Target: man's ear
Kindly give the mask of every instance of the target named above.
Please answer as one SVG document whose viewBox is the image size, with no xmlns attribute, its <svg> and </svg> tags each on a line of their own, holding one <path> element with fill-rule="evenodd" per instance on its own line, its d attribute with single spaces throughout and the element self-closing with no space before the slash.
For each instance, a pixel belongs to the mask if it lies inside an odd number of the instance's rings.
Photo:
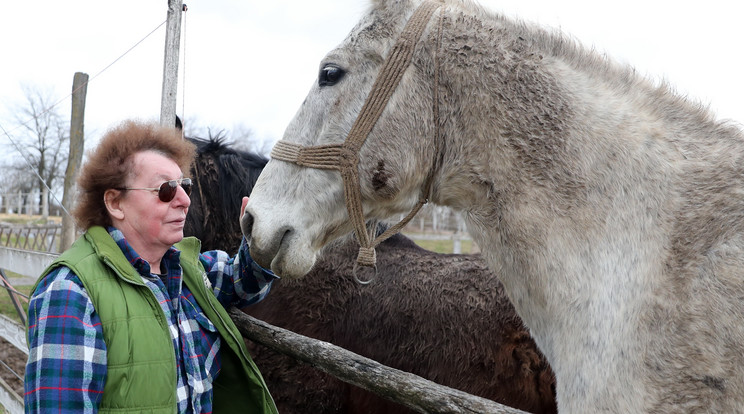
<svg viewBox="0 0 744 414">
<path fill-rule="evenodd" d="M 108 212 L 110 216 L 113 220 L 124 220 L 124 213 L 121 207 L 122 193 L 120 190 L 112 189 L 108 189 L 104 194 L 104 202 L 106 206 Z"/>
</svg>

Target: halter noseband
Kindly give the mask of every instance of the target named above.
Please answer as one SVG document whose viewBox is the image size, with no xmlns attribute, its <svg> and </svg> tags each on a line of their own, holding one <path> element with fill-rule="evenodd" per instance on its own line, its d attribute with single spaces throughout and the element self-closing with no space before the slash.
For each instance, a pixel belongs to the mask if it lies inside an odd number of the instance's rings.
<svg viewBox="0 0 744 414">
<path fill-rule="evenodd" d="M 360 247 L 355 267 L 355 279 L 361 283 L 365 283 L 356 278 L 356 265 L 371 267 L 376 267 L 375 246 L 399 231 L 411 220 L 428 201 L 431 190 L 434 172 L 438 164 L 440 140 L 438 109 L 438 89 L 439 73 L 438 52 L 435 59 L 434 100 L 433 107 L 437 145 L 433 168 L 429 171 L 419 201 L 412 211 L 397 224 L 391 227 L 372 241 L 366 230 L 361 198 L 361 188 L 358 170 L 360 149 L 382 113 L 411 61 L 416 44 L 421 37 L 433 13 L 443 4 L 439 1 L 426 0 L 416 9 L 404 28 L 390 54 L 386 59 L 361 110 L 346 139 L 342 144 L 332 144 L 307 147 L 281 140 L 276 143 L 271 152 L 272 158 L 311 168 L 339 170 L 343 179 L 346 208 L 355 230 Z M 439 39 L 437 49 L 441 43 L 442 15 L 439 24 Z"/>
</svg>

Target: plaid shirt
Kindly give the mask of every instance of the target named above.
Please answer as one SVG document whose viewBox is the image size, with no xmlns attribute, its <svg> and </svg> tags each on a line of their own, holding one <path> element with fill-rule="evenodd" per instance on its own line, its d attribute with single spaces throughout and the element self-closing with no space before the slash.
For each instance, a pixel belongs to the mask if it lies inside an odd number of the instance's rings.
<svg viewBox="0 0 744 414">
<path fill-rule="evenodd" d="M 96 413 L 101 400 L 107 373 L 107 357 L 100 319 L 80 280 L 69 268 L 62 266 L 49 273 L 34 292 L 29 305 L 29 355 L 25 377 L 25 412 Z M 168 321 L 178 368 L 176 396 L 179 413 L 210 413 L 212 409 L 212 382 L 220 370 L 220 337 L 216 329 L 204 314 L 187 287 L 183 285 L 178 250 L 172 247 L 163 257 L 163 263 L 168 273 L 163 277 L 151 274 L 149 264 L 132 249 L 118 229 L 108 228 L 109 233 L 158 300 Z M 248 254 L 248 249 L 244 239 L 237 255 L 233 258 L 223 251 L 210 251 L 201 254 L 200 258 L 205 267 L 215 295 L 223 306 L 234 305 L 243 307 L 259 301 L 268 293 L 272 282 L 277 277 L 255 264 Z"/>
</svg>

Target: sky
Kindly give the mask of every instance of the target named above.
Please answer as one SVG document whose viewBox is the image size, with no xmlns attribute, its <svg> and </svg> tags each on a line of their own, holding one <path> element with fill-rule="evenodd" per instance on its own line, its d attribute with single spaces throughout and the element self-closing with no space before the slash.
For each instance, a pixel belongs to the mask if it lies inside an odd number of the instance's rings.
<svg viewBox="0 0 744 414">
<path fill-rule="evenodd" d="M 370 0 L 185 0 L 188 10 L 183 17 L 177 114 L 196 125 L 229 134 L 247 127 L 267 150 L 282 134 L 316 79 L 319 63 L 325 54 L 342 41 L 367 8 Z M 4 1 L 0 17 L 0 125 L 14 138 L 19 131 L 12 120 L 13 109 L 24 102 L 23 85 L 50 91 L 60 113 L 69 118 L 71 85 L 75 71 L 89 74 L 85 115 L 86 151 L 110 127 L 125 119 L 159 120 L 165 38 L 166 0 L 131 0 L 127 2 L 92 0 Z M 724 0 L 697 2 L 634 0 L 603 2 L 593 0 L 484 0 L 479 3 L 495 11 L 562 30 L 588 47 L 593 47 L 655 79 L 666 79 L 681 93 L 708 105 L 719 117 L 744 122 L 744 55 L 742 51 L 744 3 Z M 9 137 L 0 133 L 0 147 L 7 156 L 14 156 Z"/>
</svg>

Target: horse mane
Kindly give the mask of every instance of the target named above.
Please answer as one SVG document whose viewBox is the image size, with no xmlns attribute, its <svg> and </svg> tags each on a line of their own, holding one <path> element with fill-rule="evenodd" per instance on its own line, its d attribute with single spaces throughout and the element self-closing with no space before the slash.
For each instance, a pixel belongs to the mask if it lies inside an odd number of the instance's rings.
<svg viewBox="0 0 744 414">
<path fill-rule="evenodd" d="M 219 135 L 205 140 L 201 140 L 197 138 L 190 138 L 197 146 L 199 157 L 211 157 L 217 161 L 220 184 L 221 205 L 239 212 L 239 207 L 243 196 L 249 195 L 260 173 L 267 163 L 268 159 L 256 153 L 240 150 L 228 145 L 224 136 Z M 243 187 L 244 192 L 240 193 L 226 190 Z"/>
<path fill-rule="evenodd" d="M 472 0 L 445 0 L 446 5 L 458 9 L 464 21 L 473 18 L 501 28 L 499 35 L 508 36 L 516 49 L 540 50 L 542 54 L 541 58 L 556 58 L 586 73 L 591 73 L 608 85 L 612 85 L 619 94 L 634 91 L 639 97 L 644 95 L 651 98 L 647 106 L 651 111 L 666 107 L 674 110 L 659 110 L 656 115 L 679 122 L 680 114 L 684 114 L 685 122 L 699 129 L 701 124 L 708 125 L 712 130 L 729 123 L 718 121 L 707 105 L 688 96 L 681 96 L 666 79 L 655 79 L 641 74 L 631 65 L 614 60 L 605 52 L 598 50 L 592 45 L 586 45 L 573 36 L 557 28 L 549 27 L 491 10 Z M 391 0 L 375 0 L 372 4 L 372 8 L 386 13 L 385 18 L 390 17 L 390 9 L 394 10 L 398 7 L 414 7 L 412 2 L 402 2 L 395 6 Z M 466 29 L 467 22 L 459 21 L 457 25 Z M 473 30 L 479 30 L 477 24 Z M 664 101 L 667 105 L 658 105 Z"/>
<path fill-rule="evenodd" d="M 680 95 L 672 84 L 663 78 L 657 79 L 640 73 L 630 64 L 618 62 L 605 52 L 597 49 L 594 45 L 585 45 L 577 38 L 557 28 L 546 27 L 517 17 L 508 16 L 488 9 L 472 0 L 450 0 L 449 4 L 456 4 L 460 9 L 486 20 L 494 22 L 506 28 L 505 33 L 510 33 L 519 41 L 532 46 L 527 48 L 541 50 L 548 57 L 555 57 L 584 72 L 591 73 L 611 85 L 619 92 L 637 91 L 638 96 L 646 95 L 651 97 L 653 104 L 647 107 L 651 110 L 661 108 L 658 102 L 662 101 L 674 109 L 673 113 L 662 111 L 658 112 L 658 116 L 673 118 L 678 122 L 680 113 L 686 114 L 688 123 L 698 128 L 702 122 L 714 128 L 723 122 L 717 120 L 707 105 L 691 97 Z"/>
<path fill-rule="evenodd" d="M 197 154 L 191 170 L 195 185 L 192 196 L 192 209 L 187 216 L 186 229 L 188 234 L 196 235 L 202 242 L 202 250 L 223 249 L 225 245 L 235 247 L 229 250 L 233 254 L 237 250 L 242 234 L 229 220 L 238 221 L 242 197 L 250 195 L 255 182 L 268 161 L 266 157 L 259 154 L 234 148 L 221 134 L 207 138 L 186 137 L 197 147 Z M 208 231 L 208 229 L 224 229 L 221 231 Z"/>
</svg>

